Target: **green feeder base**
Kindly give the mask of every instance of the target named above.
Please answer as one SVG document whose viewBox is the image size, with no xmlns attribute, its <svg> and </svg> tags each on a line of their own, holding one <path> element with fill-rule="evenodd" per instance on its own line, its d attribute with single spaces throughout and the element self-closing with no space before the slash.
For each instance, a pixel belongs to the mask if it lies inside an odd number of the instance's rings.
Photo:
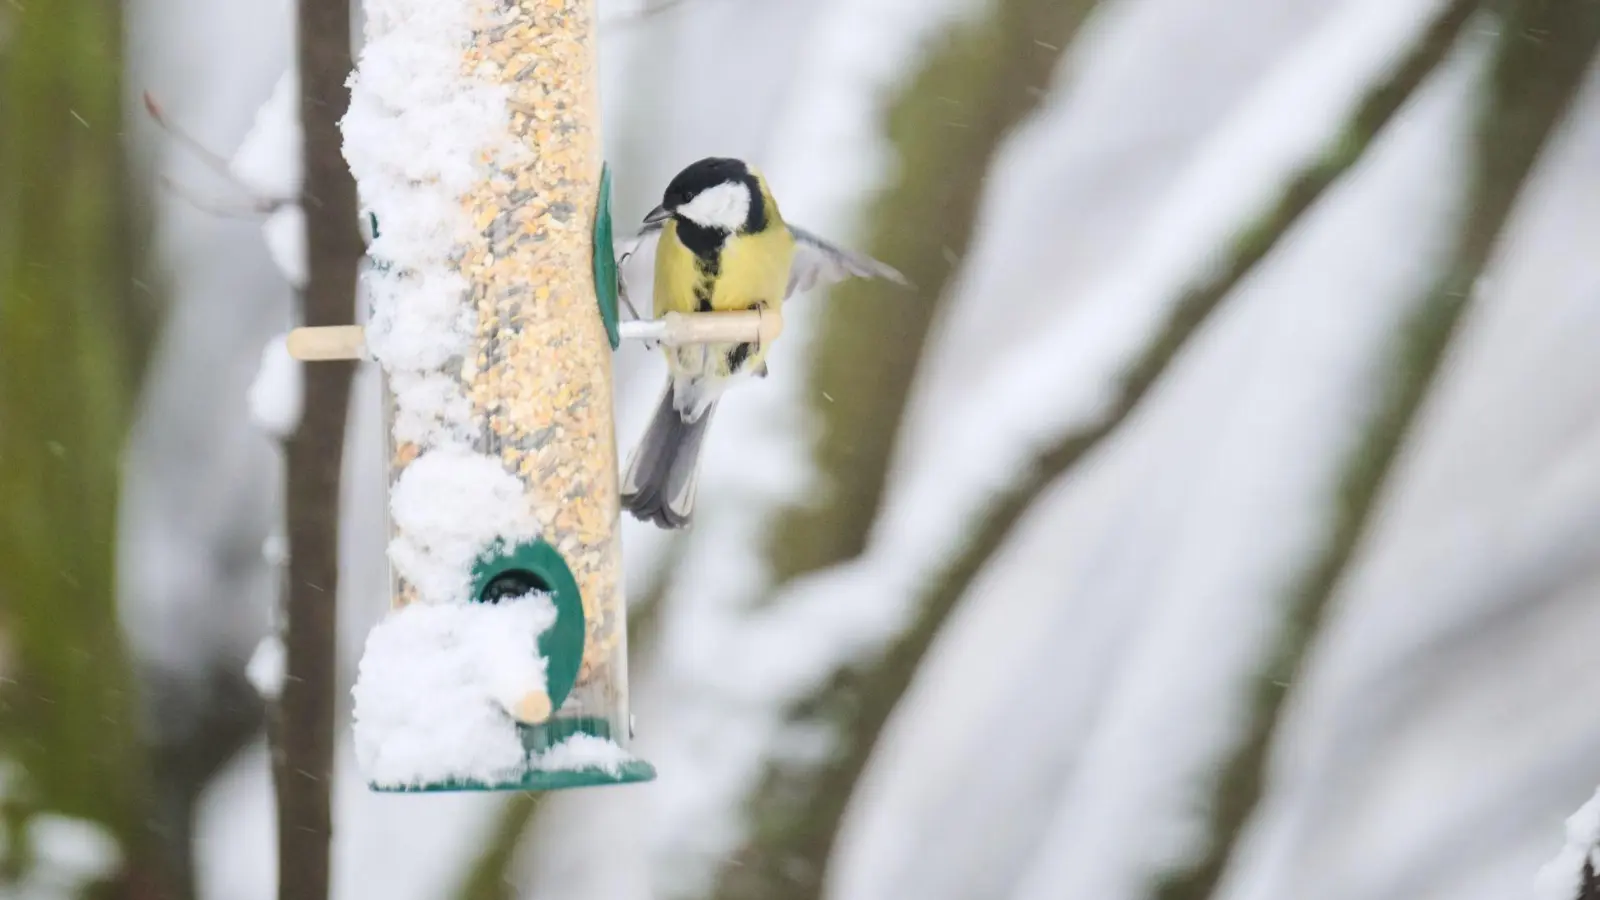
<svg viewBox="0 0 1600 900">
<path fill-rule="evenodd" d="M 543 792 L 582 787 L 596 787 L 653 781 L 657 772 L 648 762 L 632 761 L 619 767 L 616 774 L 598 769 L 548 771 L 538 770 L 527 770 L 519 779 L 491 784 L 472 780 L 454 780 L 417 786 L 393 787 L 369 786 L 373 791 L 383 793 L 426 793 L 511 791 L 518 792 Z"/>
<path fill-rule="evenodd" d="M 621 764 L 614 772 L 598 768 L 563 770 L 547 770 L 528 767 L 518 777 L 491 783 L 468 779 L 399 787 L 368 784 L 373 791 L 387 793 L 423 793 L 477 791 L 501 791 L 540 792 L 581 787 L 591 787 L 653 781 L 657 773 L 651 763 L 635 759 Z M 610 739 L 611 729 L 604 719 L 588 717 L 557 718 L 537 726 L 517 726 L 531 758 L 574 734 L 587 734 L 606 739 Z"/>
</svg>

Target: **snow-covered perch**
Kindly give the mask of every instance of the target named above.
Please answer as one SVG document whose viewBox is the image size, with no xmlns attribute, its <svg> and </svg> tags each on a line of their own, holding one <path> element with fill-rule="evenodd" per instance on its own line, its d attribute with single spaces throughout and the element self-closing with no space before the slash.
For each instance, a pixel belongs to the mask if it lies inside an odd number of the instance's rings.
<svg viewBox="0 0 1600 900">
<path fill-rule="evenodd" d="M 615 270 L 599 136 L 593 0 L 366 0 L 366 40 L 354 76 L 344 147 L 373 233 L 362 288 L 371 305 L 368 325 L 291 332 L 288 352 L 304 360 L 370 358 L 382 365 L 387 403 L 392 610 L 369 636 L 354 691 L 356 755 L 371 786 L 380 790 L 541 789 L 650 779 L 654 769 L 629 753 L 630 723 L 610 355 L 615 345 Z"/>
</svg>

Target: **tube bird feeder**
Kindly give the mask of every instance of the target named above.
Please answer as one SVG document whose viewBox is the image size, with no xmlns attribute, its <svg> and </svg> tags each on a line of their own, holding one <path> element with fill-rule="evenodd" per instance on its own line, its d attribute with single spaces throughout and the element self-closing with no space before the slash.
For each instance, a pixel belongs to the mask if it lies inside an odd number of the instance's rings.
<svg viewBox="0 0 1600 900">
<path fill-rule="evenodd" d="M 618 324 L 617 269 L 609 209 L 609 173 L 601 159 L 593 0 L 367 0 L 365 44 L 352 83 L 351 109 L 340 126 L 371 231 L 361 288 L 371 308 L 366 327 L 302 328 L 290 333 L 289 350 L 300 360 L 373 359 L 383 368 L 389 485 L 391 609 L 368 637 L 354 690 L 356 755 L 370 787 L 380 791 L 541 790 L 650 780 L 655 770 L 632 752 L 611 356 L 624 336 L 670 343 L 776 336 L 783 322 L 774 314 L 745 313 Z"/>
</svg>

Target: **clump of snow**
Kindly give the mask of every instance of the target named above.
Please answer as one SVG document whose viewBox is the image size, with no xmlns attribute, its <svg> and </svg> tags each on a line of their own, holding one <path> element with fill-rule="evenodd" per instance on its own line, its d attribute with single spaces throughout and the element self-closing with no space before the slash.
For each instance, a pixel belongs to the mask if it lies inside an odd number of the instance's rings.
<svg viewBox="0 0 1600 900">
<path fill-rule="evenodd" d="M 299 87 L 296 69 L 291 66 L 280 76 L 268 98 L 258 110 L 251 128 L 242 141 L 229 162 L 229 170 L 244 185 L 265 198 L 291 198 L 299 189 L 302 177 L 301 149 L 303 141 L 298 102 Z"/>
<path fill-rule="evenodd" d="M 441 269 L 404 277 L 392 277 L 377 271 L 369 280 L 369 293 L 374 309 L 366 331 L 367 344 L 375 357 L 391 368 L 423 371 L 439 369 L 464 352 L 476 323 L 475 311 L 461 301 L 468 289 L 468 282 L 457 272 Z M 390 224 L 386 218 L 380 227 L 380 234 L 388 235 Z"/>
<path fill-rule="evenodd" d="M 472 408 L 461 384 L 461 361 L 468 357 L 477 319 L 467 281 L 455 268 L 463 244 L 477 233 L 461 201 L 497 167 L 516 166 L 527 152 L 510 135 L 509 87 L 461 70 L 462 55 L 472 36 L 479 5 L 411 0 L 375 0 L 366 5 L 365 42 L 351 83 L 351 107 L 341 122 L 344 150 L 365 210 L 377 223 L 368 249 L 374 263 L 362 273 L 362 290 L 371 307 L 366 328 L 367 347 L 384 371 L 393 406 L 390 427 L 396 443 L 415 445 L 421 453 L 394 485 L 390 507 L 397 534 L 388 553 L 399 574 L 430 603 L 466 602 L 473 562 L 498 539 L 513 541 L 538 533 L 521 482 L 494 457 L 465 450 L 474 434 Z"/>
<path fill-rule="evenodd" d="M 3 895 L 36 898 L 65 898 L 79 896 L 86 886 L 112 876 L 122 861 L 122 851 L 118 842 L 103 826 L 88 820 L 52 813 L 37 813 L 27 820 L 27 834 L 32 854 L 32 867 L 24 873 L 17 893 Z"/>
<path fill-rule="evenodd" d="M 308 277 L 306 226 L 303 207 L 296 203 L 285 203 L 275 208 L 262 225 L 262 231 L 270 257 L 289 282 L 296 287 L 304 287 Z"/>
<path fill-rule="evenodd" d="M 454 379 L 442 373 L 395 372 L 388 382 L 395 401 L 391 427 L 395 440 L 401 443 L 411 442 L 421 446 L 437 446 L 464 442 L 470 434 L 471 405 Z"/>
<path fill-rule="evenodd" d="M 620 775 L 622 766 L 635 760 L 634 756 L 613 741 L 589 734 L 575 734 L 535 756 L 532 762 L 532 768 L 543 771 L 576 771 L 588 769 L 600 770 L 615 778 Z"/>
<path fill-rule="evenodd" d="M 1558 855 L 1539 870 L 1536 880 L 1538 900 L 1575 900 L 1579 895 L 1584 867 L 1586 863 L 1594 870 L 1600 871 L 1600 830 L 1600 789 L 1589 800 L 1565 821 L 1566 843 Z"/>
<path fill-rule="evenodd" d="M 281 532 L 274 532 L 264 539 L 261 550 L 263 561 L 270 566 L 278 567 L 287 563 L 289 559 L 289 543 L 286 535 Z"/>
<path fill-rule="evenodd" d="M 539 528 L 523 483 L 504 468 L 497 459 L 452 446 L 425 452 L 404 469 L 391 491 L 390 507 L 397 534 L 389 546 L 389 556 L 401 576 L 416 587 L 424 601 L 432 603 L 466 603 L 469 599 L 473 565 L 500 540 L 513 543 L 536 536 Z"/>
<path fill-rule="evenodd" d="M 389 614 L 368 636 L 354 688 L 354 742 L 358 762 L 368 781 L 383 787 L 415 786 L 452 780 L 494 781 L 517 777 L 528 767 L 527 753 L 508 708 L 528 693 L 545 690 L 546 661 L 538 654 L 537 639 L 556 619 L 556 610 L 546 595 L 535 593 L 493 604 L 409 605 Z"/>
<path fill-rule="evenodd" d="M 269 253 L 290 284 L 303 287 L 307 277 L 306 245 L 304 211 L 297 201 L 302 181 L 302 130 L 299 118 L 299 85 L 296 70 L 291 66 L 277 81 L 268 99 L 258 110 L 253 125 L 229 162 L 230 170 L 238 181 L 256 195 L 258 201 L 275 204 L 262 228 Z"/>
<path fill-rule="evenodd" d="M 278 335 L 268 342 L 263 349 L 257 374 L 249 389 L 247 398 L 252 422 L 272 437 L 283 439 L 293 433 L 298 426 L 302 411 L 303 379 L 302 364 L 291 356 L 286 348 L 286 335 Z"/>
<path fill-rule="evenodd" d="M 274 700 L 280 696 L 286 675 L 286 649 L 279 635 L 273 634 L 265 637 L 259 642 L 246 667 L 246 677 L 259 694 L 265 699 Z"/>
</svg>

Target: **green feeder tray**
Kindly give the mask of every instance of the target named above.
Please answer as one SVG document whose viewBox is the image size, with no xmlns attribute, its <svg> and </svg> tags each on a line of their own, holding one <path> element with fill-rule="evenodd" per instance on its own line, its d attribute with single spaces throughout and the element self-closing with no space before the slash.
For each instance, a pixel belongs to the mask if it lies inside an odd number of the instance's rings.
<svg viewBox="0 0 1600 900">
<path fill-rule="evenodd" d="M 546 661 L 546 689 L 554 710 L 559 710 L 576 683 L 585 645 L 585 617 L 577 582 L 559 552 L 547 542 L 537 541 L 517 545 L 508 552 L 503 548 L 479 561 L 474 571 L 476 602 L 492 603 L 538 590 L 547 594 L 557 609 L 557 621 L 538 638 L 538 651 Z M 533 757 L 580 733 L 606 740 L 612 739 L 612 728 L 607 718 L 590 716 L 561 717 L 558 712 L 550 720 L 536 725 L 516 724 L 531 764 L 518 777 L 495 783 L 464 779 L 400 787 L 369 785 L 375 791 L 390 793 L 421 793 L 475 791 L 543 791 L 650 781 L 656 777 L 655 768 L 643 760 L 630 760 L 611 770 L 596 768 L 549 770 L 531 768 Z"/>
</svg>

